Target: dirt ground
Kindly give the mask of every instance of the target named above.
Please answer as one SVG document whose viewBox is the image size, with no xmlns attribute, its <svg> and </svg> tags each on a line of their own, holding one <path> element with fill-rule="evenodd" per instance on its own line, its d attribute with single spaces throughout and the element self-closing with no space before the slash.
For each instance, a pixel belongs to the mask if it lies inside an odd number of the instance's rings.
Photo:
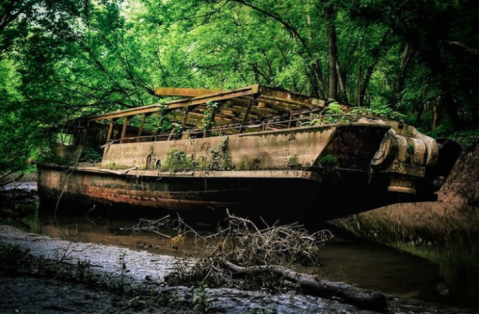
<svg viewBox="0 0 479 314">
<path fill-rule="evenodd" d="M 185 311 L 154 307 L 140 306 L 132 306 L 128 299 L 112 293 L 98 289 L 94 289 L 81 284 L 76 284 L 45 278 L 26 276 L 0 276 L 0 313 L 22 313 L 35 314 L 40 313 L 44 314 L 63 313 L 99 313 L 110 314 L 123 313 L 127 314 L 140 313 L 193 313 L 193 311 Z"/>
<path fill-rule="evenodd" d="M 474 146 L 463 150 L 452 171 L 438 193 L 439 200 L 440 202 L 459 203 L 472 207 L 479 207 L 479 142 Z"/>
</svg>

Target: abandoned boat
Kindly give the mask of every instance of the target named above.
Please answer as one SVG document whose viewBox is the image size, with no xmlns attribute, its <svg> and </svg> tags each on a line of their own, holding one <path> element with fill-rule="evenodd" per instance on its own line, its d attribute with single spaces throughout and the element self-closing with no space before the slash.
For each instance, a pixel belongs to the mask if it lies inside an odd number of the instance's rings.
<svg viewBox="0 0 479 314">
<path fill-rule="evenodd" d="M 169 102 L 74 119 L 64 126 L 61 132 L 62 143 L 55 149 L 54 159 L 38 161 L 38 192 L 42 202 L 67 202 L 75 204 L 101 205 L 133 212 L 140 209 L 152 209 L 157 213 L 173 211 L 198 217 L 209 217 L 228 209 L 239 214 L 289 220 L 326 220 L 341 217 L 395 203 L 435 200 L 437 191 L 450 171 L 459 153 L 459 146 L 450 140 L 436 140 L 419 132 L 415 128 L 400 121 L 391 121 L 356 111 L 350 106 L 266 86 L 254 85 L 232 90 L 157 88 L 157 95 L 182 97 Z M 101 151 L 101 160 L 85 160 L 85 156 Z"/>
</svg>

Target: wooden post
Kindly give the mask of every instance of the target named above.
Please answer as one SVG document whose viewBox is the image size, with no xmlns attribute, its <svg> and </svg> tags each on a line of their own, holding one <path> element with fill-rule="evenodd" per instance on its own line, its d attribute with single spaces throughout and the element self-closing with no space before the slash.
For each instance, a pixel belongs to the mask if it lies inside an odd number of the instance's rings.
<svg viewBox="0 0 479 314">
<path fill-rule="evenodd" d="M 173 136 L 175 129 L 175 128 L 174 126 L 171 130 L 170 134 L 167 140 L 168 141 L 170 141 Z"/>
<path fill-rule="evenodd" d="M 121 136 L 120 139 L 120 143 L 124 143 L 124 140 L 126 133 L 128 121 L 128 116 L 126 116 L 125 115 L 124 120 Z"/>
<path fill-rule="evenodd" d="M 252 96 L 249 102 L 245 113 L 242 121 L 240 125 L 239 132 L 240 133 L 242 133 L 243 129 L 243 125 L 245 124 L 247 120 L 252 106 L 256 97 Z"/>
<path fill-rule="evenodd" d="M 163 113 L 160 114 L 160 115 L 158 128 L 157 133 L 155 137 L 155 142 L 157 139 L 157 137 L 160 141 L 161 139 L 161 137 L 160 136 L 162 131 L 162 127 L 164 122 L 163 117 Z"/>
<path fill-rule="evenodd" d="M 205 134 L 204 132 L 204 137 L 208 137 L 210 134 L 211 125 L 212 123 L 215 119 L 216 112 L 217 110 L 215 109 L 212 114 L 210 120 L 206 123 L 208 123 L 206 127 Z M 221 105 L 220 103 L 219 105 Z"/>
<path fill-rule="evenodd" d="M 189 111 L 189 107 L 186 107 L 185 110 L 182 122 L 182 127 L 184 128 L 186 127 L 186 123 L 188 118 Z"/>
<path fill-rule="evenodd" d="M 107 142 L 109 142 L 113 134 L 114 126 L 114 122 L 115 124 L 116 119 L 111 119 L 110 122 L 109 128 L 107 136 Z"/>
<path fill-rule="evenodd" d="M 137 143 L 138 142 L 140 141 L 140 137 L 142 133 L 144 128 L 144 124 L 147 116 L 146 112 L 145 114 L 143 114 L 141 123 L 138 133 Z"/>
</svg>

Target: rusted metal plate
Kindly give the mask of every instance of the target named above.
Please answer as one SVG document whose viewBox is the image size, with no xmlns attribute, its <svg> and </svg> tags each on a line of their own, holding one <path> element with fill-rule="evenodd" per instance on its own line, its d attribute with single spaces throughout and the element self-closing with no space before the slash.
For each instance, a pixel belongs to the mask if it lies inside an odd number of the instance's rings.
<svg viewBox="0 0 479 314">
<path fill-rule="evenodd" d="M 92 203 L 97 204 L 112 205 L 112 209 L 125 204 L 131 208 L 144 207 L 152 210 L 167 209 L 184 213 L 193 212 L 206 214 L 212 210 L 222 210 L 226 208 L 240 210 L 244 214 L 252 214 L 264 217 L 297 221 L 309 214 L 319 220 L 346 215 L 344 211 L 338 209 L 353 209 L 357 211 L 364 210 L 364 206 L 351 206 L 359 201 L 357 197 L 368 199 L 368 195 L 363 191 L 369 174 L 360 172 L 335 174 L 335 180 L 341 180 L 343 184 L 330 184 L 330 180 L 317 174 L 321 180 L 304 177 L 309 172 L 291 171 L 292 176 L 288 178 L 284 176 L 285 172 L 275 172 L 272 177 L 265 171 L 258 172 L 252 171 L 258 177 L 247 179 L 234 171 L 224 172 L 225 176 L 219 175 L 181 177 L 175 176 L 146 177 L 142 175 L 118 175 L 110 173 L 103 174 L 85 171 L 76 171 L 65 173 L 63 169 L 57 169 L 39 164 L 39 192 L 42 201 L 56 201 L 61 196 L 62 202 L 86 203 L 90 208 Z M 339 197 L 344 193 L 344 189 L 349 190 L 349 198 Z M 338 207 L 325 208 L 324 204 L 336 203 Z M 207 175 L 206 171 L 200 175 Z"/>
</svg>

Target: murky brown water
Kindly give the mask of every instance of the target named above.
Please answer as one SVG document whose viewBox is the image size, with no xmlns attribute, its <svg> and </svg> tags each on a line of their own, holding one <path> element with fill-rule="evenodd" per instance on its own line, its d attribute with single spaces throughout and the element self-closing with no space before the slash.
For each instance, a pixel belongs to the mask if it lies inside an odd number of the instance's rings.
<svg viewBox="0 0 479 314">
<path fill-rule="evenodd" d="M 346 282 L 368 290 L 376 290 L 393 296 L 414 298 L 456 306 L 473 307 L 479 306 L 477 298 L 479 290 L 479 270 L 475 263 L 455 263 L 441 264 L 383 245 L 357 237 L 333 226 L 327 226 L 336 236 L 322 248 L 321 267 L 299 269 L 305 272 L 317 274 L 329 280 Z M 10 223 L 26 231 L 44 234 L 52 237 L 79 242 L 88 242 L 119 246 L 140 250 L 146 250 L 153 253 L 180 256 L 188 254 L 201 255 L 201 249 L 193 236 L 187 237 L 184 243 L 176 249 L 171 247 L 171 239 L 151 232 L 139 232 L 125 231 L 123 227 L 130 227 L 137 224 L 139 220 L 118 218 L 108 219 L 92 212 L 87 216 L 78 216 L 66 215 L 67 209 L 63 208 L 55 213 L 49 210 L 30 208 L 30 216 L 16 219 Z M 164 230 L 170 236 L 175 236 L 174 230 Z M 201 227 L 199 232 L 208 233 L 208 228 Z"/>
</svg>

